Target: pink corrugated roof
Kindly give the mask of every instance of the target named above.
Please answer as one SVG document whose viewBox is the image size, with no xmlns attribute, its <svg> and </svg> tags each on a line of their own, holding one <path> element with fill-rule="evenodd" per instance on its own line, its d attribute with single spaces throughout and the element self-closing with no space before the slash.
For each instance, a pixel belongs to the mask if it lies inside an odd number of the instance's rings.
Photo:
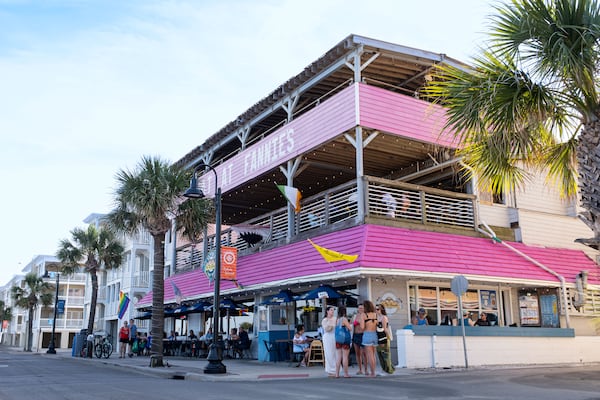
<svg viewBox="0 0 600 400">
<path fill-rule="evenodd" d="M 374 225 L 362 225 L 356 227 L 312 238 L 315 244 L 346 254 L 359 254 L 357 260 L 352 263 L 341 261 L 328 264 L 308 241 L 297 242 L 286 246 L 242 257 L 238 261 L 238 281 L 245 286 L 267 283 L 284 279 L 297 278 L 360 267 L 367 273 L 372 269 L 396 270 L 405 275 L 410 273 L 400 271 L 411 271 L 505 278 L 507 282 L 514 280 L 558 281 L 556 277 L 511 251 L 504 246 L 489 239 Z M 579 250 L 534 247 L 510 242 L 509 244 L 561 275 L 569 282 L 574 282 L 576 275 L 582 270 L 589 270 L 589 284 L 600 284 L 600 267 Z M 174 281 L 184 298 L 210 297 L 214 289 L 200 269 L 165 279 L 165 303 L 173 303 L 175 298 L 170 280 Z M 138 302 L 138 307 L 151 305 L 151 292 Z M 222 281 L 221 290 L 227 290 L 235 287 L 234 282 Z"/>
</svg>

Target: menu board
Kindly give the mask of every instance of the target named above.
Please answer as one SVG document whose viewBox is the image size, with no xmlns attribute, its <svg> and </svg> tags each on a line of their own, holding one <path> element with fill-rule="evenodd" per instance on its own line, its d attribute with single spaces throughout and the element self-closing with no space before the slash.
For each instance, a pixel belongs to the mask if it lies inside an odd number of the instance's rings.
<svg viewBox="0 0 600 400">
<path fill-rule="evenodd" d="M 540 326 L 540 316 L 538 299 L 537 294 L 529 295 L 523 295 L 519 296 L 520 317 L 521 321 L 521 326 Z"/>
</svg>

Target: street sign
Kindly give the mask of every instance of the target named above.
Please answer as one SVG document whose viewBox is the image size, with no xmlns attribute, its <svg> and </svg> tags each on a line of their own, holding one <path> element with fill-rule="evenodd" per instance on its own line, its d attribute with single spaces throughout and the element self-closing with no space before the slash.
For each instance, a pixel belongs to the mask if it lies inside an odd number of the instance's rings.
<svg viewBox="0 0 600 400">
<path fill-rule="evenodd" d="M 458 275 L 453 278 L 451 282 L 451 289 L 452 293 L 459 297 L 467 291 L 468 287 L 468 281 L 464 276 L 460 275 Z"/>
<path fill-rule="evenodd" d="M 463 313 L 462 299 L 462 295 L 467 291 L 468 287 L 468 281 L 463 275 L 458 275 L 453 278 L 451 282 L 451 289 L 452 293 L 456 295 L 458 299 L 458 311 L 457 318 L 460 322 L 462 329 L 462 334 L 463 346 L 465 362 L 465 367 L 468 368 L 468 362 L 466 342 L 465 336 L 465 329 Z"/>
</svg>

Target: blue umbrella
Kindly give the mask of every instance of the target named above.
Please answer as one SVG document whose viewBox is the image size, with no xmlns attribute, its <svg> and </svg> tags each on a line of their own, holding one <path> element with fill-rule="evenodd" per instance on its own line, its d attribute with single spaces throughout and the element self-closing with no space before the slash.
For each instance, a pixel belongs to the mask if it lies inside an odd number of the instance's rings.
<svg viewBox="0 0 600 400">
<path fill-rule="evenodd" d="M 184 305 L 182 305 L 177 308 L 173 310 L 173 315 L 182 315 L 187 313 L 188 307 Z"/>
<path fill-rule="evenodd" d="M 147 311 L 137 316 L 136 315 L 135 319 L 140 320 L 144 320 L 151 319 L 152 313 L 151 311 Z"/>
<path fill-rule="evenodd" d="M 295 297 L 295 300 L 310 300 L 326 298 L 340 298 L 345 296 L 328 285 L 322 285 L 311 290 L 301 295 Z"/>
<path fill-rule="evenodd" d="M 280 292 L 274 295 L 268 297 L 260 304 L 265 305 L 276 305 L 286 303 L 291 303 L 295 301 L 295 295 L 289 290 L 281 290 Z"/>
<path fill-rule="evenodd" d="M 230 299 L 222 299 L 221 298 L 219 307 L 220 309 L 233 310 L 238 310 L 241 308 Z M 214 305 L 206 303 L 205 307 L 204 308 L 205 311 L 212 311 Z"/>
<path fill-rule="evenodd" d="M 186 312 L 187 314 L 204 312 L 207 306 L 208 307 L 213 307 L 210 305 L 211 304 L 201 301 L 195 303 L 188 307 Z"/>
<path fill-rule="evenodd" d="M 164 311 L 164 315 L 165 317 L 169 317 L 173 316 L 174 312 L 175 309 L 169 308 L 165 308 Z"/>
</svg>

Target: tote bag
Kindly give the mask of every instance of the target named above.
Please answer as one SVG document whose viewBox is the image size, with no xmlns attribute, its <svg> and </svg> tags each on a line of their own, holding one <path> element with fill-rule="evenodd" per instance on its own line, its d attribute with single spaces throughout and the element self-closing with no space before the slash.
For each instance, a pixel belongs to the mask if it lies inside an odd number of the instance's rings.
<svg viewBox="0 0 600 400">
<path fill-rule="evenodd" d="M 351 343 L 351 336 L 350 331 L 346 327 L 341 324 L 341 319 L 339 319 L 337 324 L 335 328 L 335 337 L 336 343 L 348 345 Z"/>
</svg>

